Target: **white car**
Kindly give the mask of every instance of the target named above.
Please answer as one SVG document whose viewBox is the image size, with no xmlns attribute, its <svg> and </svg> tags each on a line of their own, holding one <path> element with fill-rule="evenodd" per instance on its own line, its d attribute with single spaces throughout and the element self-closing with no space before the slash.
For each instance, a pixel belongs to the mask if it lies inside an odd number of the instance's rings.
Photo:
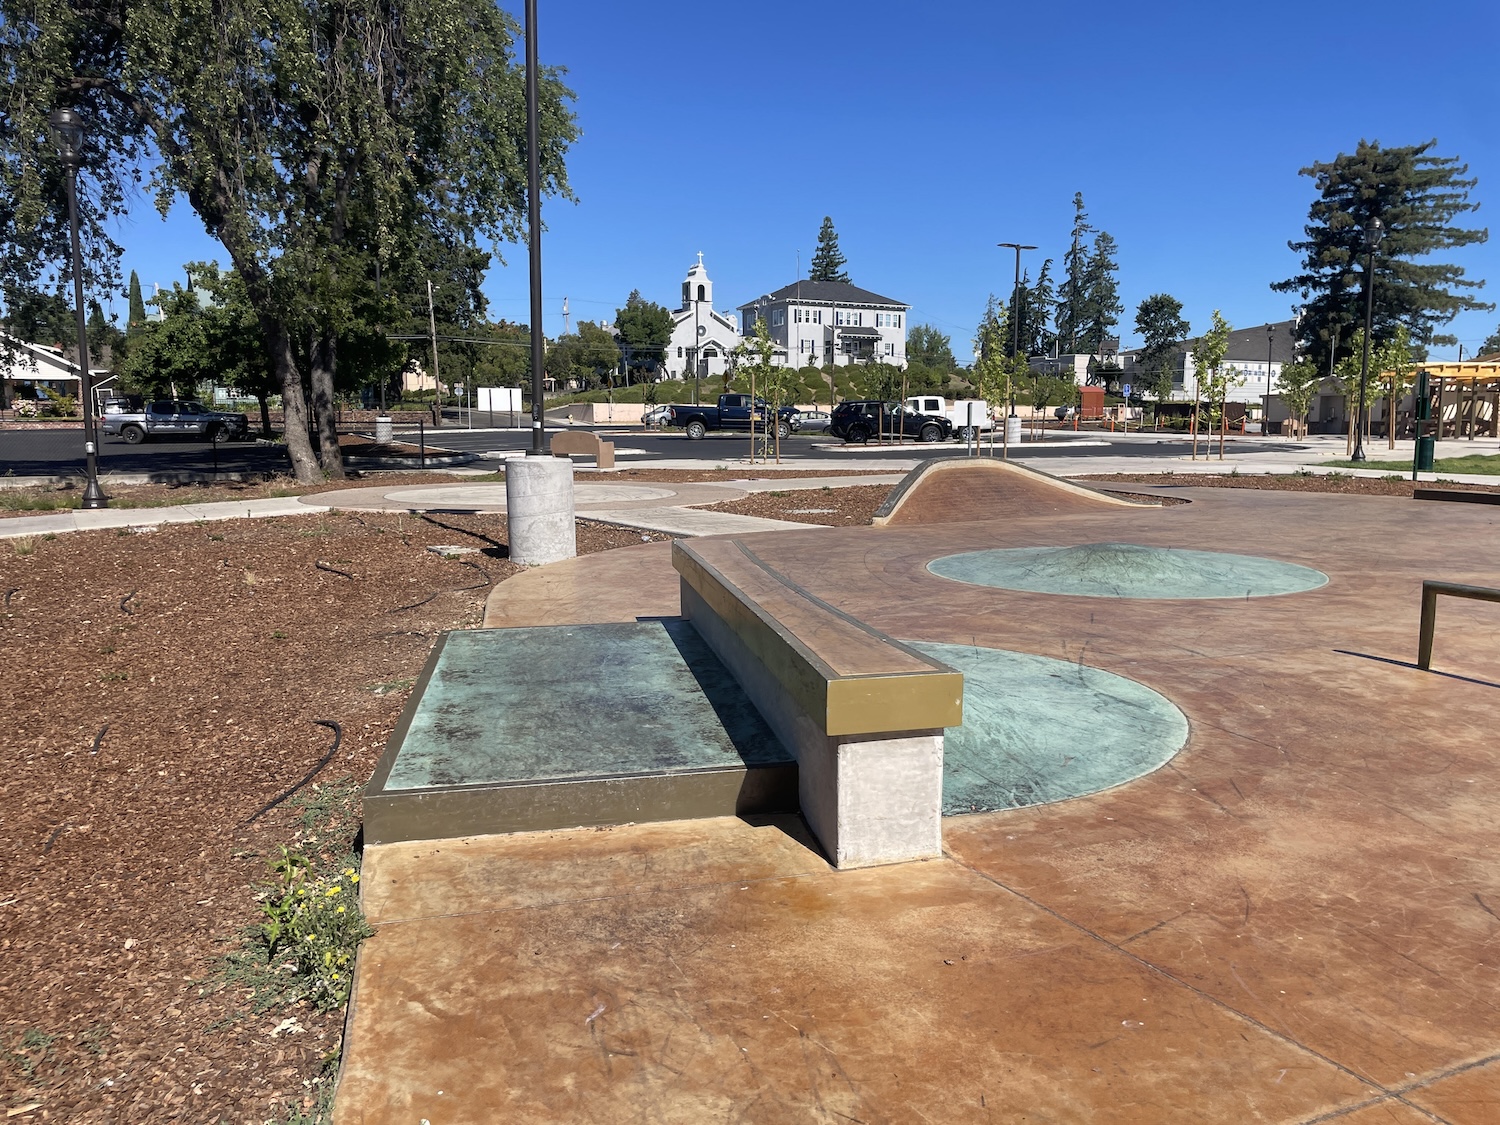
<svg viewBox="0 0 1500 1125">
<path fill-rule="evenodd" d="M 790 429 L 794 432 L 803 432 L 810 433 L 827 431 L 831 423 L 831 416 L 827 411 L 817 410 L 798 411 L 789 418 Z"/>
<path fill-rule="evenodd" d="M 644 425 L 648 427 L 662 426 L 669 418 L 672 407 L 668 404 L 657 404 L 659 405 L 648 406 L 643 413 L 642 420 Z"/>
</svg>

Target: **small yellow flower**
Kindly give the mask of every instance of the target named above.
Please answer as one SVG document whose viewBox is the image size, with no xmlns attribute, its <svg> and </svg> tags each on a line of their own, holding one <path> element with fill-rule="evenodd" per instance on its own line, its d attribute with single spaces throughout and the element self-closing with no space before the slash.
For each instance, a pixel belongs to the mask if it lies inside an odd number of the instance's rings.
<svg viewBox="0 0 1500 1125">
<path fill-rule="evenodd" d="M 359 874 L 354 874 L 351 876 L 351 880 L 353 883 L 357 883 L 361 880 Z"/>
<path fill-rule="evenodd" d="M 336 910 L 336 913 L 341 914 L 345 913 L 346 909 L 344 905 L 339 905 Z"/>
<path fill-rule="evenodd" d="M 316 941 L 316 937 L 312 933 L 305 936 L 307 942 L 311 943 Z"/>
<path fill-rule="evenodd" d="M 339 886 L 335 885 L 328 888 L 325 892 L 325 897 L 332 897 L 338 895 L 342 889 Z"/>
</svg>

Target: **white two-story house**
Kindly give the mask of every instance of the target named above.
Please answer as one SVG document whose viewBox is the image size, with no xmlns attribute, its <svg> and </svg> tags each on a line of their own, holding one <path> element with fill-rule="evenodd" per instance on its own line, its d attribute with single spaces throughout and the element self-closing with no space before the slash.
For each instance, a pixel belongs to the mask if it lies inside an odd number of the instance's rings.
<svg viewBox="0 0 1500 1125">
<path fill-rule="evenodd" d="M 770 335 L 791 366 L 878 362 L 905 367 L 907 322 L 910 306 L 847 283 L 801 280 L 739 307 L 743 337 L 752 337 L 757 317 L 765 318 Z"/>
</svg>

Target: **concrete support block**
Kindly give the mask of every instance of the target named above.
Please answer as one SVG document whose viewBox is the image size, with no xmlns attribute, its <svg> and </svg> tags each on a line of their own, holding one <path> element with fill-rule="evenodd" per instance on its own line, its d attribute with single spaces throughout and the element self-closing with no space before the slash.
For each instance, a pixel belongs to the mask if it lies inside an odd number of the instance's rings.
<svg viewBox="0 0 1500 1125">
<path fill-rule="evenodd" d="M 941 854 L 943 730 L 891 732 L 877 735 L 829 736 L 791 697 L 777 678 L 685 579 L 681 586 L 682 612 L 725 664 L 782 743 L 798 759 L 800 804 L 804 816 L 836 868 L 853 868 L 935 857 Z"/>
<path fill-rule="evenodd" d="M 390 416 L 376 416 L 374 426 L 374 440 L 376 444 L 391 444 L 394 438 L 393 421 Z"/>
<path fill-rule="evenodd" d="M 510 559 L 519 565 L 540 565 L 575 557 L 577 552 L 573 479 L 573 467 L 570 461 L 549 456 L 514 458 L 506 463 L 506 488 Z"/>
</svg>

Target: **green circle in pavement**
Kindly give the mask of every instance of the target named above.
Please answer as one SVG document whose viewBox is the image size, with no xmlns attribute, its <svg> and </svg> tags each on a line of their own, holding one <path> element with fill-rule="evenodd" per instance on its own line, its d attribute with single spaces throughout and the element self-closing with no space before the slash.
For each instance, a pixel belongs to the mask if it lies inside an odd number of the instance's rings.
<svg viewBox="0 0 1500 1125">
<path fill-rule="evenodd" d="M 913 647 L 964 674 L 964 725 L 945 731 L 944 756 L 943 815 L 952 815 L 1051 803 L 1104 790 L 1149 773 L 1169 761 L 1187 742 L 1189 722 L 1179 709 L 1159 693 L 1131 679 L 1085 665 L 1025 653 L 963 645 L 907 641 Z"/>
<path fill-rule="evenodd" d="M 1318 588 L 1329 582 L 1325 573 L 1308 567 L 1256 556 L 1120 543 L 1103 543 L 1064 547 L 1034 547 L 980 550 L 941 557 L 928 564 L 928 570 L 939 576 L 970 584 L 1037 593 L 1141 599 L 1205 599 L 1261 597 L 1301 592 Z"/>
</svg>

